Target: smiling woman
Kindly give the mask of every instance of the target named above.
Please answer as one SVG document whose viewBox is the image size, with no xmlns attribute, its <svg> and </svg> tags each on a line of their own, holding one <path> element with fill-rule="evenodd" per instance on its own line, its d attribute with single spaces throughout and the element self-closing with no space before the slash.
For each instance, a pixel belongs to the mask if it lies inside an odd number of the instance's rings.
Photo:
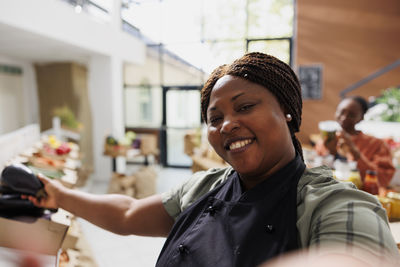
<svg viewBox="0 0 400 267">
<path fill-rule="evenodd" d="M 294 134 L 300 130 L 302 105 L 300 84 L 295 74 L 289 66 L 274 57 L 260 53 L 249 53 L 229 64 L 220 66 L 212 73 L 201 92 L 202 117 L 207 124 L 208 140 L 215 150 L 232 167 L 223 169 L 214 169 L 196 174 L 182 186 L 163 195 L 163 203 L 168 213 L 176 220 L 158 261 L 158 266 L 255 266 L 280 254 L 300 248 L 346 250 L 349 246 L 360 248 L 378 256 L 386 255 L 391 259 L 398 259 L 398 251 L 387 224 L 386 213 L 375 198 L 348 185 L 334 181 L 331 170 L 324 167 L 306 169 L 303 161 L 301 145 Z"/>
<path fill-rule="evenodd" d="M 203 119 L 207 124 L 209 142 L 220 156 L 232 166 L 224 168 L 216 168 L 196 173 L 182 185 L 168 192 L 139 200 L 119 195 L 97 196 L 65 188 L 51 180 L 41 177 L 48 196 L 39 201 L 33 197 L 28 198 L 37 205 L 55 208 L 61 207 L 89 221 L 115 233 L 154 236 L 168 236 L 156 266 L 256 266 L 272 258 L 296 249 L 334 251 L 357 251 L 361 249 L 379 260 L 383 258 L 390 261 L 399 260 L 399 254 L 389 228 L 385 211 L 374 196 L 356 189 L 352 184 L 340 183 L 333 179 L 331 170 L 324 167 L 306 169 L 302 156 L 301 145 L 294 134 L 300 130 L 302 107 L 301 90 L 297 77 L 288 65 L 273 57 L 262 53 L 249 53 L 230 64 L 219 67 L 212 74 L 201 91 L 201 106 Z"/>
<path fill-rule="evenodd" d="M 263 86 L 235 76 L 227 75 L 219 79 L 214 86 L 210 95 L 210 102 L 207 110 L 208 140 L 218 154 L 228 162 L 240 174 L 244 188 L 249 189 L 294 159 L 295 152 L 284 111 L 272 93 L 267 90 Z"/>
</svg>

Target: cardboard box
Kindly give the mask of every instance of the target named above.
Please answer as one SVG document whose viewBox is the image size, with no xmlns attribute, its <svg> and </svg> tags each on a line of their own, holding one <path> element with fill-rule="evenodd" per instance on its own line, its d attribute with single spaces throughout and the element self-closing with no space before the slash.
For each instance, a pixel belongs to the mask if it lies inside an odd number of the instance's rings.
<svg viewBox="0 0 400 267">
<path fill-rule="evenodd" d="M 132 175 L 136 177 L 135 186 L 135 198 L 141 199 L 152 195 L 156 194 L 157 174 L 156 170 L 151 166 L 147 166 L 149 167 L 142 167 Z"/>
<path fill-rule="evenodd" d="M 58 255 L 60 249 L 69 226 L 71 222 L 69 218 L 70 214 L 60 208 L 57 213 L 49 214 L 50 216 L 46 215 L 40 218 L 28 217 L 21 217 L 17 220 L 0 217 L 0 247 L 4 247 L 39 253 L 49 255 Z M 49 219 L 45 217 L 51 217 Z"/>
<path fill-rule="evenodd" d="M 71 220 L 71 224 L 63 241 L 62 248 L 63 250 L 72 249 L 76 249 L 77 243 L 82 234 L 80 227 L 75 218 L 74 220 Z"/>
<path fill-rule="evenodd" d="M 140 137 L 141 142 L 140 146 L 140 150 L 142 155 L 158 155 L 159 151 L 158 152 L 158 147 L 157 136 L 153 134 L 141 134 Z"/>
<path fill-rule="evenodd" d="M 60 178 L 60 182 L 65 186 L 69 188 L 74 188 L 77 183 L 78 179 L 78 172 L 74 170 L 66 169 L 66 168 L 62 171 L 66 174 Z"/>
</svg>

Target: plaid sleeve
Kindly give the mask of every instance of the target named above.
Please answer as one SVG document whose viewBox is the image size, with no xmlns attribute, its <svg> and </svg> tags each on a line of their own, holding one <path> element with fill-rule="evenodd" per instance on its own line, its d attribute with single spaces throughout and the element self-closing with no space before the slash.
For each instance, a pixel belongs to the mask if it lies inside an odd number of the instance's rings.
<svg viewBox="0 0 400 267">
<path fill-rule="evenodd" d="M 333 247 L 346 251 L 356 248 L 363 250 L 376 255 L 399 255 L 397 247 L 390 231 L 385 210 L 381 205 L 376 197 L 372 195 L 357 189 L 350 183 L 344 183 L 325 178 L 325 180 L 315 181 L 305 186 L 300 194 L 303 198 L 298 208 L 298 220 L 297 224 L 299 231 L 301 243 L 302 247 L 311 247 L 314 249 Z"/>
</svg>

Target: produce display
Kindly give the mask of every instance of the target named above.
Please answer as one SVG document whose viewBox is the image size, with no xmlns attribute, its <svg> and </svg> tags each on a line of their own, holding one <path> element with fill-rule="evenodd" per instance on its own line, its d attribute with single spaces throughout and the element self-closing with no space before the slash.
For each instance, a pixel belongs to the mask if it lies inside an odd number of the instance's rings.
<svg viewBox="0 0 400 267">
<path fill-rule="evenodd" d="M 64 106 L 54 109 L 53 114 L 55 116 L 60 118 L 62 126 L 72 130 L 80 130 L 78 129 L 82 128 L 82 124 L 76 119 L 75 115 L 69 107 L 65 105 L 66 106 Z"/>
<path fill-rule="evenodd" d="M 62 142 L 58 140 L 55 136 L 49 136 L 45 141 L 41 149 L 41 153 L 45 155 L 45 156 L 49 156 L 56 159 L 66 159 L 66 158 L 71 156 L 70 153 L 74 144 L 66 142 Z"/>
<path fill-rule="evenodd" d="M 390 221 L 400 221 L 400 193 L 391 191 L 390 191 L 383 194 L 377 196 L 380 202 L 385 209 L 386 209 L 387 215 Z"/>
<path fill-rule="evenodd" d="M 65 160 L 63 160 L 47 157 L 49 156 L 44 156 L 43 154 L 39 152 L 40 153 L 36 153 L 29 159 L 29 163 L 33 165 L 44 169 L 53 170 L 61 170 L 64 168 Z"/>
<path fill-rule="evenodd" d="M 76 242 L 83 239 L 81 233 L 76 234 L 68 230 L 73 216 L 62 209 L 52 210 L 36 207 L 27 199 L 21 198 L 21 195 L 32 195 L 40 198 L 46 195 L 42 183 L 36 176 L 40 173 L 52 179 L 56 179 L 69 188 L 75 188 L 78 184 L 83 185 L 88 173 L 80 163 L 80 152 L 77 144 L 62 141 L 53 136 L 41 136 L 41 140 L 21 150 L 14 156 L 5 162 L 0 172 L 0 226 L 3 230 L 0 240 L 1 246 L 14 248 L 16 244 L 23 244 L 22 240 L 34 245 L 37 239 L 39 244 L 45 244 L 42 251 L 42 246 L 38 246 L 31 249 L 35 252 L 51 255 L 59 252 L 60 258 L 57 257 L 56 266 L 70 267 L 75 266 L 96 266 L 88 249 L 80 246 L 83 242 Z M 68 261 L 63 256 L 68 255 Z"/>
<path fill-rule="evenodd" d="M 360 173 L 357 171 L 350 171 L 348 175 L 344 178 L 340 177 L 337 176 L 337 173 L 334 169 L 333 172 L 333 177 L 338 180 L 344 182 L 352 182 L 358 189 L 362 189 L 363 187 L 363 183 L 361 179 Z"/>
<path fill-rule="evenodd" d="M 12 160 L 2 171 L 0 181 L 0 215 L 12 216 L 17 215 L 29 215 L 42 216 L 43 209 L 38 208 L 26 199 L 21 199 L 21 195 L 32 195 L 39 198 L 45 196 L 43 185 L 37 177 L 37 174 L 40 173 L 52 179 L 57 179 L 66 186 L 71 188 L 76 184 L 78 177 L 78 168 L 79 166 L 76 154 L 79 155 L 79 148 L 76 144 L 60 141 L 54 136 L 43 136 L 41 142 L 34 147 L 28 149 Z"/>
<path fill-rule="evenodd" d="M 138 145 L 138 141 L 140 145 L 140 141 L 136 138 L 136 133 L 133 132 L 128 130 L 122 138 L 118 139 L 111 135 L 107 136 L 105 140 L 104 149 L 104 154 L 113 157 L 121 156 L 125 156 L 127 155 L 127 151 L 132 148 L 139 148 Z"/>
<path fill-rule="evenodd" d="M 62 170 L 51 170 L 43 168 L 38 167 L 30 164 L 27 164 L 27 167 L 32 170 L 35 175 L 39 174 L 40 173 L 44 175 L 49 178 L 54 179 L 61 179 L 66 173 Z"/>
</svg>

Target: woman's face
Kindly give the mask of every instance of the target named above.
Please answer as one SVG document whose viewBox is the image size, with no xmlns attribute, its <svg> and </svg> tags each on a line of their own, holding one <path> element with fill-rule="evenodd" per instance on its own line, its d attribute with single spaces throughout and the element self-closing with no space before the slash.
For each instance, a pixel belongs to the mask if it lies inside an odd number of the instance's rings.
<svg viewBox="0 0 400 267">
<path fill-rule="evenodd" d="M 243 177 L 266 177 L 282 167 L 292 160 L 295 154 L 285 115 L 279 104 L 273 94 L 268 91 L 265 87 L 238 77 L 227 75 L 219 79 L 211 91 L 209 104 L 207 112 L 208 140 L 218 154 L 226 161 Z"/>
<path fill-rule="evenodd" d="M 352 99 L 343 99 L 339 104 L 336 111 L 335 116 L 336 120 L 345 131 L 351 133 L 356 130 L 354 129 L 355 125 L 363 119 L 363 112 L 361 107 L 359 103 L 356 101 Z"/>
</svg>

